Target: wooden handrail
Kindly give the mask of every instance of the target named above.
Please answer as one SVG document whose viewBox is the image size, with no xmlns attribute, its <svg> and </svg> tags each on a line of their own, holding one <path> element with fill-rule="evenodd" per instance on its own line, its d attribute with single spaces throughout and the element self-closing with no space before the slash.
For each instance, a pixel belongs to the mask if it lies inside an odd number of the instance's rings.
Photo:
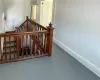
<svg viewBox="0 0 100 80">
<path fill-rule="evenodd" d="M 23 28 L 26 28 L 27 32 L 29 27 L 30 27 L 29 24 L 30 23 L 33 25 L 35 25 L 35 27 L 40 28 L 43 30 L 47 30 L 47 28 L 34 21 L 28 18 L 28 16 L 27 16 L 25 21 L 18 27 L 15 28 L 18 30 L 19 33 L 19 29 L 20 27 L 21 29 L 22 25 L 23 27 L 26 22 L 26 27 Z"/>
<path fill-rule="evenodd" d="M 38 26 L 39 26 L 44 29 L 46 30 L 48 29 L 38 23 L 30 19 L 28 19 L 29 22 Z"/>
<path fill-rule="evenodd" d="M 26 21 L 24 21 L 19 27 L 23 26 L 24 23 L 26 23 Z"/>
<path fill-rule="evenodd" d="M 46 30 L 42 30 L 44 31 L 40 31 L 28 32 L 20 32 L 8 33 L 0 33 L 0 37 L 8 36 L 21 35 L 29 35 L 41 33 L 48 33 L 48 31 Z"/>
</svg>

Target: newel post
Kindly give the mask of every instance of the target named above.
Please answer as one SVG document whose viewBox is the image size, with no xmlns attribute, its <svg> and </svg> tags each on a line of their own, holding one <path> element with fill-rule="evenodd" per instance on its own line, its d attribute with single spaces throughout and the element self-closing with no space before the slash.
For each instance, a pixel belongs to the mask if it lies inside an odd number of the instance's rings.
<svg viewBox="0 0 100 80">
<path fill-rule="evenodd" d="M 48 56 L 51 56 L 52 54 L 52 49 L 53 37 L 53 33 L 54 27 L 53 29 L 51 22 L 47 28 L 48 29 L 47 42 L 47 48 Z"/>
<path fill-rule="evenodd" d="M 0 38 L 0 60 L 2 55 L 1 43 L 1 36 Z"/>
</svg>

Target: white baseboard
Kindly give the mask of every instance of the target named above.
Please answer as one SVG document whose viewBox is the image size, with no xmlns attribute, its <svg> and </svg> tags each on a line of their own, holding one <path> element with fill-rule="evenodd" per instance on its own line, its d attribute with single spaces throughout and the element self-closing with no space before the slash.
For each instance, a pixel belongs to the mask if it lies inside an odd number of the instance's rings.
<svg viewBox="0 0 100 80">
<path fill-rule="evenodd" d="M 99 68 L 89 61 L 83 57 L 81 56 L 70 48 L 68 46 L 64 45 L 65 44 L 60 41 L 54 38 L 53 40 L 54 42 L 55 43 L 63 49 L 73 57 L 85 66 L 99 77 L 100 77 L 100 68 Z"/>
</svg>

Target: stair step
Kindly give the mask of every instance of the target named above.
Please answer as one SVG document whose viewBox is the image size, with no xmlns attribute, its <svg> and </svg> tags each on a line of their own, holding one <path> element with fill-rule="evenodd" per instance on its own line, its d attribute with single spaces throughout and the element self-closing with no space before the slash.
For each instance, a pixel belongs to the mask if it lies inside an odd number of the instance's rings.
<svg viewBox="0 0 100 80">
<path fill-rule="evenodd" d="M 9 52 L 3 52 L 3 54 L 13 54 L 17 52 L 18 51 L 13 51 Z"/>
<path fill-rule="evenodd" d="M 11 41 L 7 42 L 4 42 L 4 44 L 16 43 L 15 42 L 17 41 Z"/>
<path fill-rule="evenodd" d="M 3 49 L 10 48 L 15 48 L 17 46 L 5 46 L 7 47 L 3 47 Z"/>
<path fill-rule="evenodd" d="M 6 31 L 8 32 L 4 32 L 7 33 L 14 33 L 16 31 Z"/>
</svg>

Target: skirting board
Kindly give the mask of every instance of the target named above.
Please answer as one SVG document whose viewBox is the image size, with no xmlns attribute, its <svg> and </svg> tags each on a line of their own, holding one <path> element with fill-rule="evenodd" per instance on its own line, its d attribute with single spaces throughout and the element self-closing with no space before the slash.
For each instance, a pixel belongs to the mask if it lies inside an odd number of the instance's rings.
<svg viewBox="0 0 100 80">
<path fill-rule="evenodd" d="M 99 68 L 89 61 L 83 57 L 81 56 L 77 53 L 67 46 L 65 45 L 60 41 L 55 38 L 53 40 L 54 44 L 55 43 L 63 49 L 73 57 L 81 63 L 91 71 L 99 77 L 100 77 L 100 68 Z"/>
</svg>

